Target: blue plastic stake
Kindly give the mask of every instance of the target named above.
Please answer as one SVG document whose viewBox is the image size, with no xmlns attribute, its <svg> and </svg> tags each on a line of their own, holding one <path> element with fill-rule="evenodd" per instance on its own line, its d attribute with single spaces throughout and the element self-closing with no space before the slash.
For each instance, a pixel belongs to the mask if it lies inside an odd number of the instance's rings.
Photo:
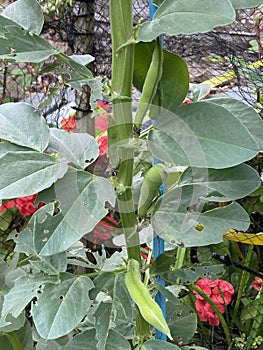
<svg viewBox="0 0 263 350">
<path fill-rule="evenodd" d="M 164 253 L 164 240 L 158 236 L 159 235 L 154 234 L 153 247 L 153 256 L 155 260 L 160 254 Z M 165 318 L 166 318 L 166 303 L 164 295 L 159 292 L 157 292 L 155 299 L 162 311 Z M 149 0 L 149 5 L 150 17 L 151 21 L 153 17 L 157 9 L 158 8 L 154 5 L 152 0 Z M 165 334 L 156 329 L 156 339 L 167 341 L 167 338 Z M 158 275 L 157 280 L 160 284 L 164 286 L 165 284 L 164 280 L 162 279 L 161 279 Z M 159 160 L 155 158 L 153 158 L 153 165 L 154 165 L 159 162 Z M 162 195 L 163 191 L 163 186 L 161 186 L 160 188 L 160 192 Z"/>
</svg>

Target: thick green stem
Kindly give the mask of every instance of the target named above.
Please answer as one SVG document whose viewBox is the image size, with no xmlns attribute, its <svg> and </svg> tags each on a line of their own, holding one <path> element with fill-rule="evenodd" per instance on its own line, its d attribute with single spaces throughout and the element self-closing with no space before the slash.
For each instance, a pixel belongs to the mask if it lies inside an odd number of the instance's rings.
<svg viewBox="0 0 263 350">
<path fill-rule="evenodd" d="M 133 137 L 133 126 L 131 96 L 133 72 L 134 48 L 132 44 L 119 48 L 127 42 L 131 35 L 133 29 L 132 0 L 110 0 L 110 6 L 112 41 L 112 88 L 114 96 L 113 103 L 113 113 L 114 119 L 110 122 L 110 126 L 108 130 L 109 154 L 111 166 L 118 167 L 116 183 L 117 191 L 118 206 L 127 246 L 128 252 L 128 257 L 140 261 L 140 255 L 139 238 L 136 226 L 137 222 L 135 212 L 131 187 L 132 185 L 133 164 L 134 152 L 133 148 L 129 146 Z"/>
<path fill-rule="evenodd" d="M 14 350 L 24 350 L 24 348 L 21 342 L 16 333 L 17 332 L 9 332 L 11 333 L 6 333 L 6 335 L 8 338 L 8 339 Z"/>
</svg>

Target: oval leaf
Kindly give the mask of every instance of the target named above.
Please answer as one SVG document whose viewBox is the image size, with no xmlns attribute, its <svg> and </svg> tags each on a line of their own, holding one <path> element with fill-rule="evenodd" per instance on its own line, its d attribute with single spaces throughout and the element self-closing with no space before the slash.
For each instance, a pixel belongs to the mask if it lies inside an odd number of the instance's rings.
<svg viewBox="0 0 263 350">
<path fill-rule="evenodd" d="M 148 21 L 142 24 L 138 32 L 138 40 L 149 42 L 153 40 L 162 34 L 174 35 L 185 34 L 190 34 L 207 32 L 218 26 L 222 26 L 231 23 L 235 20 L 235 12 L 230 0 L 222 0 L 218 1 L 210 0 L 164 0 L 156 12 L 152 21 Z"/>
<path fill-rule="evenodd" d="M 97 143 L 95 139 L 90 135 L 86 133 L 79 133 L 75 134 L 66 132 L 66 131 L 54 128 L 50 130 L 50 140 L 49 147 L 73 163 L 84 168 L 90 164 L 94 162 L 99 155 L 99 148 Z"/>
<path fill-rule="evenodd" d="M 22 102 L 18 103 L 8 103 L 0 105 L 0 138 L 10 141 L 18 145 L 28 147 L 41 152 L 46 149 L 49 141 L 49 129 L 44 118 L 30 105 Z"/>
<path fill-rule="evenodd" d="M 231 98 L 221 96 L 217 98 L 210 98 L 205 101 L 211 102 L 216 104 L 222 106 L 228 110 L 246 127 L 248 131 L 258 144 L 258 148 L 261 152 L 263 149 L 263 122 L 261 118 L 257 112 L 252 108 L 245 103 L 239 100 Z"/>
<path fill-rule="evenodd" d="M 248 195 L 259 187 L 261 182 L 258 172 L 246 164 L 242 164 L 237 166 L 225 169 L 187 168 L 180 177 L 179 184 L 180 186 L 188 184 L 197 184 L 207 186 L 207 194 L 206 199 L 210 201 L 226 202 L 242 198 Z"/>
<path fill-rule="evenodd" d="M 43 293 L 39 294 L 36 302 L 32 304 L 31 314 L 37 330 L 40 336 L 45 339 L 55 339 L 67 334 L 73 330 L 87 313 L 88 309 L 91 304 L 91 300 L 89 298 L 88 291 L 94 287 L 93 283 L 89 277 L 85 276 L 74 276 L 68 273 L 61 273 L 61 283 L 56 285 L 48 284 L 43 288 Z"/>
<path fill-rule="evenodd" d="M 27 151 L 29 152 L 7 153 L 0 158 L 1 166 L 4 171 L 4 176 L 1 176 L 0 181 L 0 199 L 7 199 L 21 197 L 31 195 L 51 186 L 56 180 L 62 177 L 66 172 L 68 167 L 66 163 L 59 163 L 51 156 L 40 153 Z"/>
<path fill-rule="evenodd" d="M 236 203 L 202 212 L 199 203 L 199 198 L 204 195 L 206 189 L 198 185 L 191 185 L 176 188 L 168 192 L 158 200 L 159 207 L 152 217 L 152 224 L 156 234 L 172 244 L 183 246 L 201 246 L 218 243 L 223 240 L 223 236 L 228 229 L 233 228 L 239 230 L 246 231 L 249 226 L 250 222 L 249 216 L 243 208 Z"/>
<path fill-rule="evenodd" d="M 23 28 L 28 31 L 36 34 L 40 34 L 44 23 L 44 17 L 42 12 L 41 7 L 37 1 L 33 0 L 18 0 L 11 4 L 1 12 L 1 15 L 8 18 L 12 20 L 18 24 Z"/>
<path fill-rule="evenodd" d="M 220 168 L 225 168 L 234 166 L 250 159 L 256 156 L 258 152 L 258 145 L 241 121 L 240 121 L 224 107 L 206 102 L 198 102 L 176 107 L 173 113 L 166 111 L 158 111 L 162 118 L 157 124 L 154 129 L 149 132 L 149 147 L 153 154 L 159 159 L 169 163 L 174 163 L 178 165 L 201 167 Z"/>
</svg>

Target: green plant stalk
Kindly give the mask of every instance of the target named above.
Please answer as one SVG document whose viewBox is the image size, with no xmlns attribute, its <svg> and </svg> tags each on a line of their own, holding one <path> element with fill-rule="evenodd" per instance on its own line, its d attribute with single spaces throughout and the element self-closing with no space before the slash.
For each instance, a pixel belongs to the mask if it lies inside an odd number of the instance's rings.
<svg viewBox="0 0 263 350">
<path fill-rule="evenodd" d="M 118 206 L 127 246 L 128 257 L 139 261 L 141 260 L 138 233 L 136 227 L 137 222 L 135 214 L 132 191 L 131 188 L 132 184 L 134 149 L 128 146 L 129 142 L 133 137 L 133 127 L 131 97 L 134 60 L 134 45 L 124 45 L 132 35 L 133 26 L 132 5 L 132 0 L 110 0 L 110 7 L 111 26 L 112 40 L 112 88 L 114 96 L 113 103 L 113 110 L 114 120 L 112 125 L 108 129 L 109 156 L 111 165 L 116 163 L 116 151 L 118 159 L 117 186 L 117 194 Z M 123 45 L 122 49 L 118 49 Z M 110 149 L 114 149 L 113 153 Z"/>
<path fill-rule="evenodd" d="M 254 341 L 258 334 L 258 332 L 262 324 L 263 318 L 263 316 L 261 308 L 259 308 L 258 307 L 256 316 L 255 316 L 253 321 L 252 326 L 249 333 L 243 350 L 250 350 Z M 260 299 L 263 304 L 263 292 L 262 288 L 261 288 L 256 298 L 256 299 Z"/>
<path fill-rule="evenodd" d="M 212 307 L 220 322 L 222 326 L 226 339 L 228 346 L 229 348 L 231 344 L 231 342 L 230 331 L 224 318 L 220 311 L 217 307 L 216 305 L 206 293 L 201 289 L 195 285 L 192 285 L 191 288 L 197 292 L 200 296 L 204 298 L 207 303 Z"/>
<path fill-rule="evenodd" d="M 249 277 L 249 273 L 243 270 L 241 276 L 240 282 L 238 290 L 237 297 L 234 308 L 231 321 L 230 328 L 233 328 L 234 324 L 236 318 L 238 313 L 241 300 L 243 293 Z M 245 264 L 243 265 L 248 267 L 251 259 L 254 246 L 255 245 L 249 245 L 249 246 L 246 258 L 244 263 Z"/>
<path fill-rule="evenodd" d="M 15 331 L 12 332 L 4 334 L 8 337 L 8 339 L 14 350 L 24 350 L 24 348 L 22 344 Z"/>
</svg>

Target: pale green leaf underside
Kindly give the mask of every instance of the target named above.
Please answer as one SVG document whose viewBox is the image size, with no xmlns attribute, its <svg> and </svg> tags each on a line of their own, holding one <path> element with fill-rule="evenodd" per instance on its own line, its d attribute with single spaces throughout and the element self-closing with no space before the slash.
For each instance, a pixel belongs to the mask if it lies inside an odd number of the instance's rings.
<svg viewBox="0 0 263 350">
<path fill-rule="evenodd" d="M 224 107 L 206 102 L 197 102 L 175 108 L 174 113 L 167 111 L 160 111 L 160 120 L 155 127 L 149 134 L 149 147 L 153 154 L 159 159 L 169 163 L 186 166 L 217 168 L 217 169 L 231 167 L 248 160 L 256 156 L 258 152 L 258 146 L 256 142 L 242 122 L 238 119 Z"/>
<path fill-rule="evenodd" d="M 97 143 L 95 139 L 91 135 L 84 133 L 69 133 L 63 130 L 54 128 L 50 130 L 50 140 L 49 147 L 61 155 L 68 160 L 75 164 L 84 168 L 95 161 L 99 155 L 99 148 Z"/>
<path fill-rule="evenodd" d="M 185 170 L 181 176 L 179 182 L 179 187 L 188 184 L 194 184 L 203 185 L 207 191 L 206 199 L 210 201 L 226 202 L 245 197 L 255 190 L 260 186 L 261 181 L 257 171 L 245 164 L 242 164 L 231 168 L 223 169 L 188 168 Z"/>
<path fill-rule="evenodd" d="M 86 314 L 91 303 L 88 293 L 93 286 L 93 283 L 89 277 L 85 276 L 79 276 L 77 277 L 67 273 L 63 273 L 61 276 L 61 283 L 58 285 L 47 284 L 44 288 L 42 294 L 39 294 L 37 301 L 32 304 L 32 316 L 37 330 L 40 336 L 45 339 L 55 339 L 67 334 L 75 328 Z"/>
<path fill-rule="evenodd" d="M 225 207 L 220 207 L 200 213 L 201 208 L 199 203 L 200 199 L 205 196 L 207 190 L 203 186 L 195 185 L 187 185 L 182 187 L 178 187 L 168 192 L 158 200 L 159 208 L 154 214 L 152 220 L 152 224 L 155 232 L 165 240 L 173 244 L 179 244 L 185 246 L 201 246 L 218 243 L 223 240 L 223 236 L 229 228 L 233 228 L 244 231 L 248 229 L 250 222 L 249 216 L 243 208 L 235 202 Z"/>
<path fill-rule="evenodd" d="M 218 1 L 210 0 L 165 0 L 160 6 L 156 12 L 152 21 L 148 21 L 142 24 L 138 32 L 138 40 L 150 42 L 162 34 L 174 35 L 183 34 L 190 34 L 207 32 L 218 26 L 222 26 L 230 23 L 235 20 L 235 12 L 231 4 L 230 0 L 222 0 Z"/>
<path fill-rule="evenodd" d="M 31 195 L 51 186 L 56 180 L 62 177 L 66 172 L 68 167 L 66 163 L 58 163 L 55 158 L 48 155 L 36 152 L 29 152 L 7 153 L 0 158 L 1 166 L 5 170 L 0 179 L 0 198 L 5 199 L 21 197 Z"/>
<path fill-rule="evenodd" d="M 44 23 L 44 17 L 42 12 L 41 7 L 37 1 L 33 0 L 18 0 L 10 5 L 1 12 L 1 15 L 8 18 L 12 20 L 28 31 L 36 34 L 40 34 Z"/>
<path fill-rule="evenodd" d="M 0 138 L 7 140 L 21 146 L 28 147 L 41 152 L 45 150 L 48 144 L 49 140 L 49 129 L 45 120 L 31 105 L 21 102 L 17 103 L 5 103 L 0 106 Z"/>
</svg>

